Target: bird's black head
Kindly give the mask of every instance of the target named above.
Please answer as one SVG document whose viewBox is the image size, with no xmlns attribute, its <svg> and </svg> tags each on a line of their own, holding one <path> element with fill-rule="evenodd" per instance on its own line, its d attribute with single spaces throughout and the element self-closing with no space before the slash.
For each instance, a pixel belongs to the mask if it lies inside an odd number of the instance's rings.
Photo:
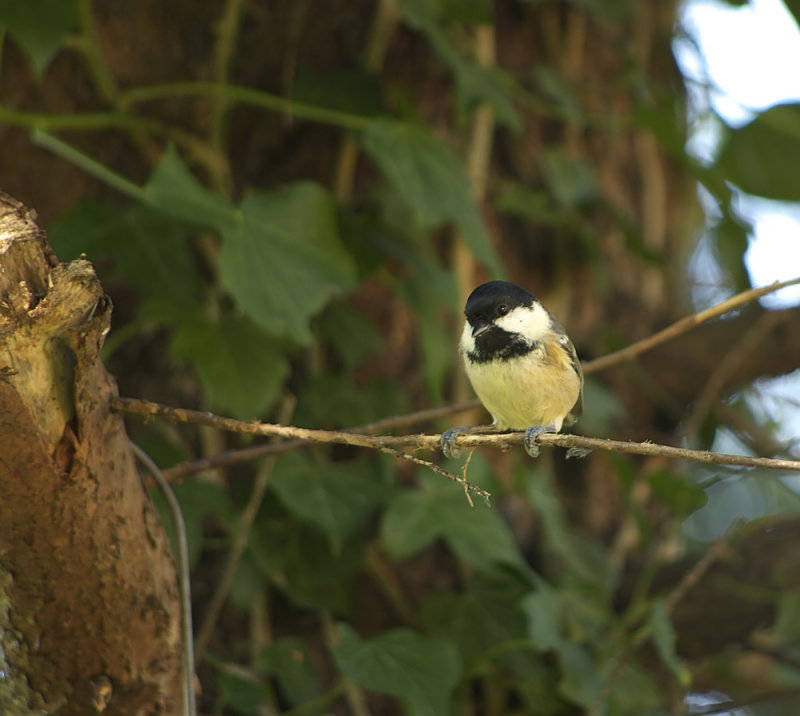
<svg viewBox="0 0 800 716">
<path fill-rule="evenodd" d="M 523 306 L 531 307 L 536 300 L 534 296 L 524 289 L 512 283 L 504 281 L 490 281 L 479 286 L 473 290 L 467 301 L 465 309 L 465 315 L 467 319 L 474 328 L 491 323 L 505 315 L 515 308 Z"/>
<path fill-rule="evenodd" d="M 538 302 L 534 296 L 524 289 L 514 284 L 503 281 L 492 281 L 478 286 L 470 295 L 465 306 L 465 316 L 470 327 L 473 344 L 472 350 L 468 351 L 472 359 L 481 362 L 498 358 L 506 358 L 523 354 L 531 350 L 531 340 L 527 337 L 503 328 L 496 323 L 517 308 L 531 308 Z"/>
</svg>

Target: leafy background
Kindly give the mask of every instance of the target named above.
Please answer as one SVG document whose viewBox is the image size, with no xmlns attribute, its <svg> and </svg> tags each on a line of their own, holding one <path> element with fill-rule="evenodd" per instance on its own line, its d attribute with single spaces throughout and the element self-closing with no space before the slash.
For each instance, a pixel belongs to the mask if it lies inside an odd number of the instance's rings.
<svg viewBox="0 0 800 716">
<path fill-rule="evenodd" d="M 227 414 L 324 428 L 356 425 L 470 396 L 454 351 L 464 297 L 482 279 L 504 276 L 529 287 L 563 320 L 584 358 L 599 356 L 651 333 L 694 308 L 689 256 L 704 229 L 720 266 L 719 296 L 746 288 L 747 225 L 735 211 L 736 189 L 785 201 L 800 197 L 800 110 L 794 105 L 771 108 L 743 127 L 729 131 L 715 161 L 701 164 L 683 151 L 688 124 L 682 82 L 671 56 L 676 7 L 656 0 L 586 0 L 575 3 L 471 0 L 269 1 L 92 3 L 88 0 L 0 0 L 3 45 L 0 97 L 1 188 L 37 210 L 60 260 L 90 257 L 115 304 L 114 326 L 103 352 L 123 394 Z M 764 691 L 777 696 L 748 707 L 751 713 L 790 713 L 797 702 L 798 572 L 794 561 L 796 494 L 782 476 L 696 467 L 610 454 L 567 462 L 554 450 L 533 463 L 520 454 L 475 453 L 467 476 L 493 493 L 492 504 L 468 504 L 462 491 L 438 477 L 358 450 L 319 448 L 196 475 L 176 485 L 191 538 L 196 621 L 202 623 L 249 503 L 259 509 L 200 667 L 203 713 L 681 714 L 687 694 L 725 694 L 744 702 Z M 654 356 L 589 378 L 582 432 L 728 448 L 766 455 L 789 454 L 753 381 L 793 370 L 800 355 L 788 338 L 799 318 L 788 309 L 755 355 L 727 375 L 700 414 L 694 401 L 725 355 L 742 353 L 743 324 L 731 319 Z M 129 431 L 164 467 L 248 445 L 248 439 L 132 419 Z M 742 511 L 755 520 L 737 538 L 735 554 L 672 610 L 666 600 L 708 545 Z M 698 182 L 712 198 L 714 214 L 705 219 L 695 201 Z M 424 427 L 435 430 L 483 418 L 478 412 Z M 764 312 L 756 308 L 739 318 L 757 324 Z"/>
</svg>

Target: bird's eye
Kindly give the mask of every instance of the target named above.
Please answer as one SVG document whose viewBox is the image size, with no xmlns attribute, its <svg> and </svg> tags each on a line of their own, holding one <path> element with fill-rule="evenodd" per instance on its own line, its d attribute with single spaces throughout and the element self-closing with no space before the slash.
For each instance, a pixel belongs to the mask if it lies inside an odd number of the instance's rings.
<svg viewBox="0 0 800 716">
<path fill-rule="evenodd" d="M 510 309 L 510 307 L 506 304 L 502 304 L 497 307 L 497 312 L 499 316 L 504 316 L 509 313 Z"/>
</svg>

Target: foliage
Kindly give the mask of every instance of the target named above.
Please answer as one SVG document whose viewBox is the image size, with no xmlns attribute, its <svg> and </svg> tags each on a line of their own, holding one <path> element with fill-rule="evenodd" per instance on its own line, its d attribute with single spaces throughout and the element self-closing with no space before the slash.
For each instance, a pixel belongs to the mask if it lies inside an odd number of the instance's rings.
<svg viewBox="0 0 800 716">
<path fill-rule="evenodd" d="M 79 150 L 56 135 L 65 115 L 0 111 L 0 120 L 29 128 L 34 141 L 97 178 L 117 194 L 78 202 L 53 226 L 48 238 L 62 261 L 87 254 L 124 310 L 105 347 L 104 356 L 124 378 L 140 355 L 157 355 L 143 372 L 157 385 L 156 399 L 185 401 L 243 419 L 283 420 L 287 403 L 297 425 L 345 427 L 451 398 L 460 295 L 465 289 L 454 254 L 463 250 L 473 276 L 500 277 L 512 274 L 517 260 L 556 276 L 571 269 L 587 303 L 608 296 L 614 280 L 603 255 L 600 225 L 610 226 L 641 269 L 666 273 L 674 258 L 649 246 L 635 218 L 612 206 L 592 159 L 574 152 L 579 134 L 648 136 L 691 180 L 701 182 L 720 207 L 716 238 L 723 266 L 742 283 L 745 236 L 727 181 L 755 194 L 787 199 L 800 197 L 798 106 L 775 107 L 730 133 L 716 163 L 705 167 L 683 154 L 684 118 L 673 92 L 628 56 L 612 83 L 634 96 L 630 115 L 583 101 L 581 83 L 545 57 L 511 73 L 477 58 L 469 37 L 496 18 L 490 3 L 479 0 L 401 0 L 396 19 L 378 16 L 374 31 L 403 31 L 433 66 L 449 111 L 437 127 L 417 104 L 412 80 L 382 80 L 374 65 L 336 77 L 297 77 L 297 101 L 226 81 L 109 90 L 111 70 L 94 50 L 84 56 L 109 115 L 68 118 L 77 131 L 124 126 L 142 149 L 157 140 L 161 151 L 140 185 L 96 148 Z M 701 484 L 665 467 L 642 470 L 631 459 L 615 458 L 595 462 L 619 490 L 619 524 L 638 533 L 636 587 L 627 584 L 625 545 L 577 523 L 562 493 L 584 469 L 549 453 L 533 470 L 525 457 L 474 456 L 466 477 L 492 491 L 492 504 L 469 504 L 461 488 L 427 472 L 412 472 L 381 456 L 318 448 L 231 471 L 219 482 L 187 481 L 176 490 L 185 513 L 197 582 L 212 583 L 250 495 L 252 472 L 269 471 L 269 485 L 228 598 L 230 633 L 218 633 L 202 670 L 219 713 L 254 713 L 260 707 L 310 715 L 340 709 L 352 689 L 365 690 L 378 713 L 566 714 L 591 709 L 614 715 L 660 714 L 691 682 L 663 596 L 648 591 L 664 534 L 680 542 L 679 525 L 708 499 Z M 312 172 L 287 173 L 267 187 L 236 177 L 233 131 L 222 141 L 169 125 L 142 100 L 188 101 L 199 97 L 223 117 L 235 106 L 320 126 L 361 158 L 362 183 L 343 158 L 338 168 L 349 177 L 327 184 Z M 73 30 L 73 46 L 97 48 L 91 25 L 79 11 L 90 3 L 0 0 L 0 23 L 44 78 Z M 556 136 L 528 166 L 521 160 L 492 187 L 483 208 L 468 163 L 471 121 L 488 106 L 505 136 L 518 137 L 535 118 L 542 133 Z M 627 415 L 610 387 L 589 379 L 583 430 L 608 436 Z M 130 428 L 166 463 L 207 450 L 202 437 L 135 424 Z M 631 20 L 633 3 L 588 1 L 573 4 L 599 31 Z M 798 596 L 790 591 L 780 597 L 779 640 L 796 650 Z M 499 246 L 494 222 L 517 222 L 542 241 Z M 625 338 L 610 329 L 587 338 L 596 354 Z M 656 527 L 637 496 L 644 486 L 656 498 L 662 515 Z M 657 659 L 625 654 L 639 634 L 645 635 Z M 263 619 L 274 621 L 274 639 L 254 634 Z M 536 12 L 548 3 L 519 3 L 512 12 Z M 231 38 L 221 28 L 217 54 Z M 208 594 L 195 605 L 201 618 Z"/>
</svg>

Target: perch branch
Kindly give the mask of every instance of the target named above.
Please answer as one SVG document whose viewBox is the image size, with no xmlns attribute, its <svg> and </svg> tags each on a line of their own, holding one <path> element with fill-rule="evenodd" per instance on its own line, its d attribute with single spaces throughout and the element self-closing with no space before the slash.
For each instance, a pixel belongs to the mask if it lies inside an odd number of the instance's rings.
<svg viewBox="0 0 800 716">
<path fill-rule="evenodd" d="M 343 431 L 317 430 L 273 424 L 241 421 L 215 415 L 211 413 L 173 407 L 139 399 L 117 397 L 112 399 L 112 407 L 117 411 L 164 417 L 177 422 L 205 425 L 227 431 L 254 435 L 273 436 L 316 443 L 340 444 L 381 450 L 407 447 L 419 449 L 438 450 L 440 446 L 440 434 L 421 434 L 397 436 L 370 435 Z M 756 467 L 790 471 L 800 471 L 800 460 L 791 460 L 735 455 L 688 449 L 648 442 L 619 441 L 567 434 L 543 433 L 539 437 L 540 445 L 567 448 L 580 448 L 690 460 L 697 462 L 738 467 Z M 468 448 L 486 446 L 503 448 L 524 443 L 524 431 L 483 435 L 458 435 L 454 442 L 456 446 Z M 472 486 L 471 491 L 480 493 L 479 489 Z M 459 477 L 453 476 L 459 482 L 463 482 Z"/>
</svg>

